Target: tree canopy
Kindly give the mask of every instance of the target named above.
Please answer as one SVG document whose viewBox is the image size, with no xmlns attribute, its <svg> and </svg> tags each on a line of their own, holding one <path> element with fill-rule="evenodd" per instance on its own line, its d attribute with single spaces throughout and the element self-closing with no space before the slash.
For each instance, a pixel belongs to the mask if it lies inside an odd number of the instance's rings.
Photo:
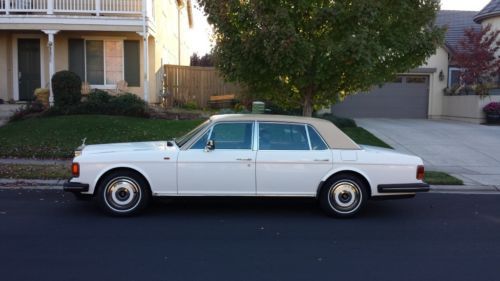
<svg viewBox="0 0 500 281">
<path fill-rule="evenodd" d="M 215 63 L 228 80 L 242 82 L 255 92 L 267 94 L 267 97 L 285 103 L 302 105 L 304 115 L 311 115 L 314 107 L 325 106 L 336 102 L 346 96 L 392 79 L 396 73 L 405 72 L 422 64 L 442 42 L 443 30 L 433 24 L 439 5 L 439 0 L 380 0 L 374 1 L 348 0 L 279 0 L 275 1 L 253 0 L 198 0 L 214 29 L 215 46 L 214 51 Z"/>
<path fill-rule="evenodd" d="M 500 50 L 500 30 L 493 30 L 490 24 L 479 29 L 469 28 L 464 31 L 464 36 L 459 42 L 459 49 L 454 53 L 453 58 L 456 63 L 462 70 L 460 76 L 461 84 L 457 91 L 458 92 L 463 88 L 467 91 L 467 87 L 471 87 L 479 95 L 487 95 L 490 87 L 496 87 L 500 71 L 500 59 L 497 54 Z"/>
</svg>

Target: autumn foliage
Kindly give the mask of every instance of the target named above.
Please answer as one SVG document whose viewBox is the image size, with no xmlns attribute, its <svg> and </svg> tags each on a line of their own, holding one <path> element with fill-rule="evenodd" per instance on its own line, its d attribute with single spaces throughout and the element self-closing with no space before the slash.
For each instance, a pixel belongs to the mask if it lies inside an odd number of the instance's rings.
<svg viewBox="0 0 500 281">
<path fill-rule="evenodd" d="M 500 72 L 500 58 L 498 54 L 500 50 L 500 30 L 492 30 L 491 24 L 479 29 L 469 28 L 465 30 L 463 39 L 459 42 L 459 48 L 454 55 L 454 59 L 457 65 L 463 69 L 460 77 L 461 83 L 467 86 L 487 86 L 496 85 Z"/>
</svg>

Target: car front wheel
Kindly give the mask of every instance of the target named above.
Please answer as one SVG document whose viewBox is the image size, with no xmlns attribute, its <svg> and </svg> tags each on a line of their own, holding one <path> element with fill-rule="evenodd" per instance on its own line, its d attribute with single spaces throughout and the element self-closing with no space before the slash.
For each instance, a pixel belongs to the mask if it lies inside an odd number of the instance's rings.
<svg viewBox="0 0 500 281">
<path fill-rule="evenodd" d="M 110 214 L 118 216 L 125 216 L 135 214 L 142 210 L 148 203 L 151 196 L 149 190 L 148 184 L 143 177 L 134 172 L 125 170 L 123 171 L 115 171 L 106 176 L 101 182 L 99 186 L 99 191 L 98 198 L 99 204 L 102 209 Z"/>
<path fill-rule="evenodd" d="M 358 178 L 352 175 L 340 175 L 334 177 L 327 181 L 321 191 L 319 200 L 322 208 L 328 215 L 339 217 L 352 217 L 358 214 L 364 206 L 366 202 L 367 196 L 365 184 Z"/>
</svg>

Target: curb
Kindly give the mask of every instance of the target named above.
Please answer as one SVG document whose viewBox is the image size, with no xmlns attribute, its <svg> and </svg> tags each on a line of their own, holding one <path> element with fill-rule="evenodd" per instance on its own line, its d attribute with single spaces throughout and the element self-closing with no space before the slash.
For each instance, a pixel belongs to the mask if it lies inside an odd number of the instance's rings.
<svg viewBox="0 0 500 281">
<path fill-rule="evenodd" d="M 58 190 L 62 190 L 62 184 L 67 180 L 52 180 L 30 179 L 0 179 L 0 189 L 45 189 Z"/>
<path fill-rule="evenodd" d="M 38 159 L 18 158 L 0 158 L 0 164 L 11 164 L 32 165 L 70 165 L 70 164 L 72 160 L 67 160 L 53 159 L 49 160 L 45 159 Z"/>
<path fill-rule="evenodd" d="M 39 189 L 62 190 L 62 184 L 68 180 L 63 179 L 55 180 L 27 179 L 0 179 L 0 189 Z M 469 194 L 500 194 L 500 186 L 468 186 L 464 185 L 460 186 L 454 185 L 430 185 L 430 193 L 446 193 Z"/>
<path fill-rule="evenodd" d="M 478 193 L 482 194 L 489 193 L 496 193 L 500 194 L 500 187 L 483 185 L 476 186 L 468 185 L 431 185 L 430 188 L 430 192 L 441 193 L 470 193 L 468 194 Z"/>
</svg>

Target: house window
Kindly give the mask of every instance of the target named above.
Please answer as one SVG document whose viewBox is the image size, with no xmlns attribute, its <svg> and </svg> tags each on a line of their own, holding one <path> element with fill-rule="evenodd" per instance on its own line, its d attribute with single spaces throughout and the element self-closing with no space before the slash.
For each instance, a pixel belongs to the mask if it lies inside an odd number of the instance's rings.
<svg viewBox="0 0 500 281">
<path fill-rule="evenodd" d="M 418 84 L 422 84 L 427 82 L 427 77 L 425 76 L 407 76 L 406 79 L 406 83 Z"/>
<path fill-rule="evenodd" d="M 451 67 L 449 68 L 448 79 L 448 87 L 452 87 L 455 86 L 460 85 L 460 80 L 461 68 Z"/>
<path fill-rule="evenodd" d="M 79 75 L 82 80 L 97 88 L 111 88 L 115 87 L 118 81 L 125 80 L 129 86 L 140 86 L 140 70 L 139 41 L 129 40 L 97 40 L 69 39 L 69 70 L 74 72 Z"/>
<path fill-rule="evenodd" d="M 85 48 L 86 68 L 86 81 L 93 86 L 101 86 L 105 87 L 110 86 L 115 86 L 117 82 L 124 79 L 123 46 L 123 41 L 99 40 L 86 40 Z"/>
</svg>

